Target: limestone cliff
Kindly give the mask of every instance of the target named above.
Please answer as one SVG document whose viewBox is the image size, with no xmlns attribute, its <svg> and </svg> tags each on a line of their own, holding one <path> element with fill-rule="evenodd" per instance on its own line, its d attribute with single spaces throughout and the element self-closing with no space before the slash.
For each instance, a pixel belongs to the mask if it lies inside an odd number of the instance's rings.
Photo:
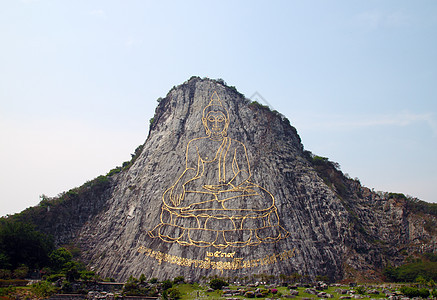
<svg viewBox="0 0 437 300">
<path fill-rule="evenodd" d="M 76 207 L 66 219 L 59 219 L 54 229 L 47 225 L 38 227 L 55 234 L 59 243 L 71 241 L 81 246 L 84 260 L 104 277 L 113 277 L 121 280 L 142 274 L 150 277 L 171 278 L 181 275 L 194 280 L 202 276 L 217 275 L 242 277 L 257 273 L 276 274 L 326 275 L 334 279 L 348 278 L 362 274 L 375 277 L 387 262 L 394 264 L 401 262 L 405 253 L 437 251 L 437 235 L 430 224 L 437 224 L 434 215 L 413 213 L 405 199 L 380 195 L 360 185 L 358 181 L 346 178 L 331 162 L 305 151 L 296 130 L 285 117 L 245 98 L 233 88 L 227 86 L 221 81 L 193 77 L 182 85 L 173 88 L 159 103 L 145 144 L 132 165 L 121 172 L 110 176 L 98 195 L 78 198 Z M 80 206 L 92 207 L 85 211 Z"/>
</svg>

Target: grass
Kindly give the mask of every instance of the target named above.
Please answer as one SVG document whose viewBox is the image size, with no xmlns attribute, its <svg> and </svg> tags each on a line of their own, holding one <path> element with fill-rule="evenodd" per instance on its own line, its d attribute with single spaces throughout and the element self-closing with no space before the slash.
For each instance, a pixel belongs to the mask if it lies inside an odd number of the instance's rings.
<svg viewBox="0 0 437 300">
<path fill-rule="evenodd" d="M 224 300 L 228 297 L 223 297 L 225 291 L 221 290 L 216 290 L 208 293 L 209 286 L 196 284 L 179 284 L 172 286 L 181 292 L 181 300 L 201 299 L 212 300 Z M 359 290 L 363 290 L 363 294 L 360 294 L 363 300 L 378 299 L 386 298 L 386 295 L 382 293 L 383 286 L 379 285 L 359 285 L 358 287 L 340 286 L 331 286 L 324 290 L 323 291 L 333 296 L 333 298 L 327 298 L 336 300 L 341 298 L 343 296 L 352 296 L 349 294 L 344 294 L 338 293 L 335 291 L 341 289 L 346 291 L 355 290 L 357 295 Z M 253 299 L 262 299 L 266 298 L 275 299 L 289 299 L 284 296 L 291 294 L 289 288 L 280 286 L 273 287 L 278 290 L 277 294 L 270 293 L 264 297 L 257 298 L 250 298 Z M 311 299 L 324 299 L 312 294 L 305 293 L 306 288 L 302 287 L 298 287 L 296 290 L 300 293 L 294 299 L 300 299 L 304 298 Z M 11 294 L 14 295 L 29 296 L 31 292 L 29 286 L 13 288 L 14 292 Z M 241 289 L 254 291 L 258 288 L 266 289 L 264 285 L 261 285 L 257 288 L 232 285 L 228 288 L 235 290 Z M 387 284 L 387 290 L 398 291 L 402 285 L 411 285 L 409 284 L 396 284 L 394 289 L 392 284 Z M 9 294 L 6 287 L 0 290 L 0 299 L 2 299 Z M 234 295 L 228 298 L 244 299 L 248 299 L 246 296 Z M 366 293 L 372 289 L 378 290 L 380 293 L 375 295 Z M 392 285 L 392 289 L 388 287 Z"/>
<path fill-rule="evenodd" d="M 224 290 L 218 290 L 210 292 L 207 292 L 209 286 L 202 286 L 196 283 L 197 284 L 182 284 L 175 286 L 181 293 L 181 300 L 202 299 L 206 299 L 211 300 L 220 299 L 222 300 L 227 298 L 221 296 L 224 294 Z M 279 287 L 275 287 L 279 292 L 276 294 L 269 293 L 266 297 L 260 298 L 252 298 L 255 299 L 271 298 L 278 299 L 288 299 L 284 297 L 289 294 L 290 290 L 286 287 L 277 286 Z M 350 290 L 358 290 L 355 288 L 350 288 L 346 286 L 338 287 L 332 286 L 322 291 L 332 295 L 334 297 L 329 299 L 339 300 L 341 296 L 351 296 L 334 292 L 339 289 Z M 375 287 L 374 289 L 378 290 L 381 294 L 367 294 L 366 291 L 361 296 L 365 299 L 373 299 L 386 298 L 385 294 L 382 293 L 383 287 Z M 312 294 L 304 293 L 305 287 L 298 287 L 299 294 L 296 299 L 308 298 L 315 299 L 324 299 Z M 256 288 L 249 288 L 241 286 L 230 286 L 230 290 L 236 290 L 242 288 L 246 290 L 250 289 L 254 291 Z M 234 295 L 230 298 L 248 299 L 246 296 Z M 265 286 L 262 285 L 257 288 L 265 289 Z"/>
</svg>

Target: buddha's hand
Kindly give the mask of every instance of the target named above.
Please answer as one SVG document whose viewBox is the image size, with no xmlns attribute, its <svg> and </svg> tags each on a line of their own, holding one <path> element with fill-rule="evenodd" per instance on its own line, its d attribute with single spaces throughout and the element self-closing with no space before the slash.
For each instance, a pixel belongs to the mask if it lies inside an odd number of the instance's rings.
<svg viewBox="0 0 437 300">
<path fill-rule="evenodd" d="M 217 185 L 204 185 L 203 188 L 209 191 L 214 193 L 218 193 L 231 190 L 234 189 L 234 186 L 230 184 L 221 184 Z"/>
<path fill-rule="evenodd" d="M 170 197 L 170 199 L 174 206 L 179 206 L 185 197 L 185 189 L 183 185 L 175 185 L 172 190 Z"/>
</svg>

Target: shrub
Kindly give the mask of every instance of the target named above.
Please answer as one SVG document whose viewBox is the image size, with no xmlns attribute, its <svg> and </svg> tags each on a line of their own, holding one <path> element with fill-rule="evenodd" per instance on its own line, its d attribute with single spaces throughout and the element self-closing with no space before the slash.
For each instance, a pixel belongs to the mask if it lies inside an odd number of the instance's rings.
<svg viewBox="0 0 437 300">
<path fill-rule="evenodd" d="M 142 283 L 146 282 L 146 276 L 143 274 L 141 274 L 139 278 L 140 283 Z"/>
<path fill-rule="evenodd" d="M 185 280 L 183 276 L 178 276 L 174 278 L 174 281 L 173 279 L 174 284 L 178 284 L 185 283 Z"/>
<path fill-rule="evenodd" d="M 176 300 L 181 298 L 181 293 L 178 289 L 174 288 L 169 288 L 163 292 L 163 299 L 172 300 Z"/>
<path fill-rule="evenodd" d="M 170 280 L 166 280 L 162 282 L 161 285 L 162 290 L 166 290 L 172 288 L 173 284 Z"/>
<path fill-rule="evenodd" d="M 215 279 L 211 279 L 210 283 L 210 287 L 215 290 L 223 289 L 221 288 L 224 286 L 228 286 L 229 284 L 224 280 L 220 278 L 213 278 Z"/>
<path fill-rule="evenodd" d="M 21 265 L 20 267 L 16 268 L 13 272 L 13 277 L 23 279 L 26 277 L 29 271 L 29 268 L 25 265 Z"/>
<path fill-rule="evenodd" d="M 424 262 L 420 261 L 413 261 L 412 263 L 408 263 L 396 268 L 389 266 L 385 268 L 384 273 L 389 279 L 398 282 L 414 282 L 420 276 L 427 280 L 437 280 L 437 262 Z"/>
<path fill-rule="evenodd" d="M 405 296 L 412 298 L 416 297 L 427 298 L 429 297 L 430 293 L 428 289 L 424 288 L 419 289 L 412 287 L 403 286 L 400 290 Z"/>
<path fill-rule="evenodd" d="M 90 281 L 94 280 L 96 276 L 94 275 L 96 275 L 94 271 L 85 270 L 80 272 L 80 279 L 84 280 L 85 281 Z"/>
<path fill-rule="evenodd" d="M 56 293 L 57 289 L 57 288 L 50 283 L 46 281 L 43 281 L 36 283 L 31 286 L 31 292 L 36 296 L 39 298 L 46 298 Z"/>
<path fill-rule="evenodd" d="M 46 277 L 46 281 L 50 282 L 54 282 L 64 277 L 65 277 L 65 275 L 61 273 L 62 274 L 55 274 L 49 275 Z"/>
<path fill-rule="evenodd" d="M 358 286 L 356 289 L 357 293 L 360 294 L 365 294 L 365 287 L 363 286 Z"/>
<path fill-rule="evenodd" d="M 151 278 L 149 281 L 149 283 L 154 284 L 158 282 L 158 279 L 156 278 Z"/>
<path fill-rule="evenodd" d="M 8 287 L 0 287 L 0 296 L 5 297 L 5 299 L 12 299 L 12 297 L 9 297 L 7 296 L 11 296 L 11 294 L 15 293 L 16 289 L 15 287 L 10 286 Z"/>
</svg>

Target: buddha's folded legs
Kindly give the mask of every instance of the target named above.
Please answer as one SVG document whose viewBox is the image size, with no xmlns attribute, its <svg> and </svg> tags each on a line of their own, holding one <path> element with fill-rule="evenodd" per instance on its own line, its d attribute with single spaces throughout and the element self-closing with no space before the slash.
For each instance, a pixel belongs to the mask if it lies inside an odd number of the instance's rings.
<svg viewBox="0 0 437 300">
<path fill-rule="evenodd" d="M 195 245 L 201 247 L 205 247 L 212 246 L 217 248 L 236 247 L 241 247 L 258 244 L 262 242 L 274 242 L 286 237 L 287 233 L 279 224 L 279 220 L 277 215 L 277 211 L 275 207 L 263 211 L 253 212 L 246 211 L 243 215 L 241 210 L 235 211 L 235 215 L 220 214 L 218 211 L 213 215 L 209 215 L 205 213 L 194 214 L 193 212 L 182 213 L 181 210 L 177 210 L 167 207 L 163 207 L 161 218 L 161 223 L 153 230 L 149 234 L 153 237 L 158 237 L 167 242 L 176 242 L 182 245 Z"/>
</svg>

